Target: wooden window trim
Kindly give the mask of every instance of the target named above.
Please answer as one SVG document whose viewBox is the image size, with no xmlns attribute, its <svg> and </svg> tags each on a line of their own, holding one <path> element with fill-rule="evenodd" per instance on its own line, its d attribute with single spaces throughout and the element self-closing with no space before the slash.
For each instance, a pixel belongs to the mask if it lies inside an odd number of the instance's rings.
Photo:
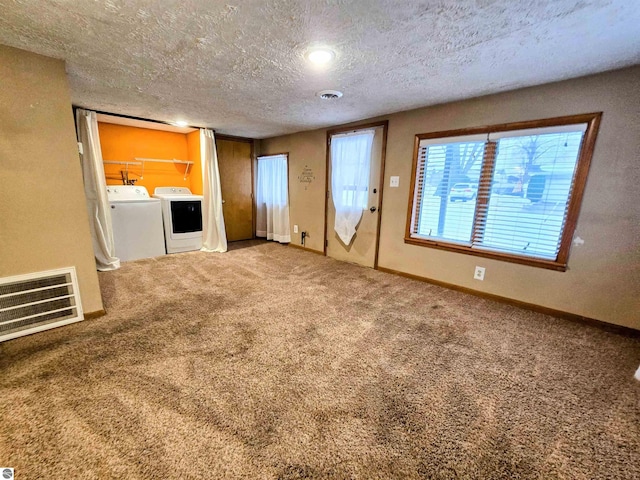
<svg viewBox="0 0 640 480">
<path fill-rule="evenodd" d="M 591 113 L 528 121 L 517 122 L 419 134 L 415 136 L 410 193 L 408 201 L 407 216 L 404 242 L 408 244 L 438 249 L 531 266 L 560 271 L 567 271 L 570 248 L 577 224 L 585 187 L 601 120 L 602 112 Z M 419 159 L 420 145 L 420 140 L 479 134 L 487 134 L 506 131 L 549 127 L 575 124 L 586 123 L 587 127 L 582 139 L 575 177 L 574 187 L 568 209 L 565 225 L 560 242 L 559 253 L 555 261 L 505 253 L 482 250 L 441 240 L 431 240 L 411 237 L 414 206 L 416 199 L 416 177 Z"/>
<path fill-rule="evenodd" d="M 488 141 L 485 146 L 483 154 L 482 166 L 480 176 L 478 189 L 476 199 L 476 208 L 474 214 L 474 219 L 480 218 L 481 220 L 474 221 L 473 230 L 471 234 L 472 243 L 480 234 L 481 231 L 484 236 L 484 228 L 486 224 L 486 216 L 489 206 L 489 200 L 492 180 L 495 166 L 497 150 L 497 142 L 493 141 Z"/>
</svg>

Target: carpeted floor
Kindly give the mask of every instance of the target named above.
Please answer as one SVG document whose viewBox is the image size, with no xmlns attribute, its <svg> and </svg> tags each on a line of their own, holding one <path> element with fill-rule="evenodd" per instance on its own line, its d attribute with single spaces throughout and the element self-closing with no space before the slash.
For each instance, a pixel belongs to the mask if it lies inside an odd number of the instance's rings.
<svg viewBox="0 0 640 480">
<path fill-rule="evenodd" d="M 244 241 L 225 254 L 189 253 L 127 263 L 118 271 L 99 274 L 108 316 L 0 344 L 0 466 L 15 467 L 17 479 L 207 479 L 230 478 L 263 479 L 457 479 L 605 479 L 640 479 L 640 384 L 631 377 L 640 363 L 640 340 L 496 303 L 271 243 Z"/>
</svg>

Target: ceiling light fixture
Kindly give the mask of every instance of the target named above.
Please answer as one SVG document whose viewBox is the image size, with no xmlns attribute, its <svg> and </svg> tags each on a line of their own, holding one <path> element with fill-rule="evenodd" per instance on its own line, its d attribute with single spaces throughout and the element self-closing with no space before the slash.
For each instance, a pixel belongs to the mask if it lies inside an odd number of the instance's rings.
<svg viewBox="0 0 640 480">
<path fill-rule="evenodd" d="M 330 62 L 335 58 L 335 53 L 334 51 L 324 47 L 320 48 L 314 48 L 308 51 L 306 55 L 307 60 L 315 65 L 320 66 L 326 65 Z"/>
<path fill-rule="evenodd" d="M 174 125 L 180 127 L 184 127 L 188 126 L 188 122 L 186 121 L 181 120 L 174 122 Z"/>
<path fill-rule="evenodd" d="M 343 96 L 343 93 L 339 91 L 335 90 L 324 90 L 317 92 L 317 94 L 316 95 L 322 99 L 326 100 L 335 99 L 339 98 Z"/>
</svg>

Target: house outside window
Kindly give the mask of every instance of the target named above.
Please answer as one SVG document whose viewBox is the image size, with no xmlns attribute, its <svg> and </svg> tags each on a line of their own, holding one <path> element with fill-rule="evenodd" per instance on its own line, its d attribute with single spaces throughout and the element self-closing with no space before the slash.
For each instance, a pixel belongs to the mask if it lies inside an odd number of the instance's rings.
<svg viewBox="0 0 640 480">
<path fill-rule="evenodd" d="M 406 243 L 450 250 L 559 270 L 566 270 L 569 250 L 576 223 L 601 114 L 597 113 L 444 132 L 416 135 L 412 188 L 405 239 Z"/>
</svg>

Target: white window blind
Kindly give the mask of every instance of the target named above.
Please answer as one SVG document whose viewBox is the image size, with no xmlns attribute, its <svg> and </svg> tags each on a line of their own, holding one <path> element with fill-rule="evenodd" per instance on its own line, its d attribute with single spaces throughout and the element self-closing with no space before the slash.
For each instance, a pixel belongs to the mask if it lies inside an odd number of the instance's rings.
<svg viewBox="0 0 640 480">
<path fill-rule="evenodd" d="M 477 188 L 479 183 L 485 144 L 484 141 L 457 138 L 455 142 L 423 142 L 419 154 L 418 187 L 416 191 L 415 235 L 421 237 L 443 239 L 464 244 L 470 244 L 472 235 Z"/>
<path fill-rule="evenodd" d="M 577 162 L 584 129 L 559 133 L 548 133 L 541 129 L 523 136 L 511 136 L 498 139 L 495 143 L 495 161 L 492 171 L 491 188 L 481 192 L 473 241 L 473 247 L 553 260 L 558 254 L 573 189 Z"/>
<path fill-rule="evenodd" d="M 409 238 L 429 240 L 442 245 L 451 244 L 477 251 L 493 252 L 552 261 L 557 259 L 575 185 L 576 174 L 587 123 L 451 137 L 422 139 L 419 143 Z"/>
</svg>

